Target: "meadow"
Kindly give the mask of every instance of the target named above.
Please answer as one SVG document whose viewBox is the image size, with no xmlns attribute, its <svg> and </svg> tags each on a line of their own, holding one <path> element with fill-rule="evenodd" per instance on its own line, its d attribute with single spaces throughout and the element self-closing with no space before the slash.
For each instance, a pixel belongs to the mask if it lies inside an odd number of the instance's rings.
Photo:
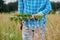
<svg viewBox="0 0 60 40">
<path fill-rule="evenodd" d="M 20 25 L 16 25 L 13 21 L 12 23 L 9 19 L 10 16 L 18 12 L 11 12 L 10 14 L 6 13 L 4 13 L 0 14 L 0 40 L 22 40 L 22 38 L 21 31 L 20 31 L 18 26 Z M 46 38 L 44 39 L 49 40 L 60 40 L 60 14 L 50 14 L 46 16 L 47 20 L 46 25 Z"/>
</svg>

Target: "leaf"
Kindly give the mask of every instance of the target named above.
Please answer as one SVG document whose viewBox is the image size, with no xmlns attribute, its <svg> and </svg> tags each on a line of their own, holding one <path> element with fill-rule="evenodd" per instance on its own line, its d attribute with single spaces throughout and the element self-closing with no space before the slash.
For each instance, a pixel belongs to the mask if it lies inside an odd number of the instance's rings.
<svg viewBox="0 0 60 40">
<path fill-rule="evenodd" d="M 36 21 L 37 20 L 41 20 L 42 16 L 38 15 L 34 17 Z"/>
</svg>

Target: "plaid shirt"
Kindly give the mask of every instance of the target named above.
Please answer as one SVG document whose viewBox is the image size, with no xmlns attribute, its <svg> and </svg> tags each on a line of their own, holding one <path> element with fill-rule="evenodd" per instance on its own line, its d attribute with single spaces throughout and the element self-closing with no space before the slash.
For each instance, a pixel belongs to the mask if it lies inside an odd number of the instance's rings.
<svg viewBox="0 0 60 40">
<path fill-rule="evenodd" d="M 40 21 L 32 20 L 29 22 L 27 19 L 26 23 L 26 27 L 31 27 L 33 31 L 35 26 L 39 27 L 43 26 L 42 27 L 46 26 L 45 21 L 46 23 L 46 14 L 48 14 L 51 10 L 51 5 L 49 0 L 18 0 L 18 12 L 21 13 L 25 14 L 29 13 L 31 15 L 35 14 L 40 13 L 43 17 Z M 42 15 L 42 14 L 43 14 L 44 15 Z"/>
</svg>

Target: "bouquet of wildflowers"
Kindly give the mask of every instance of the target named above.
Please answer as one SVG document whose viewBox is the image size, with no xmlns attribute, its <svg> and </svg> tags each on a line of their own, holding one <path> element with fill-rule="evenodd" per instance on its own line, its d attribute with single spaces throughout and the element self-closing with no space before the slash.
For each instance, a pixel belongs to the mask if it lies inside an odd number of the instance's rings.
<svg viewBox="0 0 60 40">
<path fill-rule="evenodd" d="M 22 22 L 28 20 L 30 20 L 30 19 L 31 17 L 31 15 L 29 14 L 14 14 L 14 15 L 10 17 L 10 21 L 14 21 L 17 25 L 19 21 L 20 25 L 21 23 L 21 30 L 22 28 Z M 43 17 L 39 15 L 36 16 L 34 16 L 34 19 L 31 19 L 32 20 L 37 20 L 37 21 L 41 19 Z"/>
</svg>

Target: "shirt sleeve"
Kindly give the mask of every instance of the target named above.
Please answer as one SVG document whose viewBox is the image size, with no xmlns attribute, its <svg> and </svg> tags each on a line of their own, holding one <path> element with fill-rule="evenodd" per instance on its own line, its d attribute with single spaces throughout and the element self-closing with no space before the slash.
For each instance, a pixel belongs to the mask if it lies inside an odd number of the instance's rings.
<svg viewBox="0 0 60 40">
<path fill-rule="evenodd" d="M 19 13 L 23 13 L 24 6 L 23 5 L 23 0 L 18 0 L 18 11 Z"/>
<path fill-rule="evenodd" d="M 43 9 L 40 13 L 42 16 L 47 14 L 52 10 L 50 0 L 46 0 L 46 5 L 45 9 Z"/>
</svg>

